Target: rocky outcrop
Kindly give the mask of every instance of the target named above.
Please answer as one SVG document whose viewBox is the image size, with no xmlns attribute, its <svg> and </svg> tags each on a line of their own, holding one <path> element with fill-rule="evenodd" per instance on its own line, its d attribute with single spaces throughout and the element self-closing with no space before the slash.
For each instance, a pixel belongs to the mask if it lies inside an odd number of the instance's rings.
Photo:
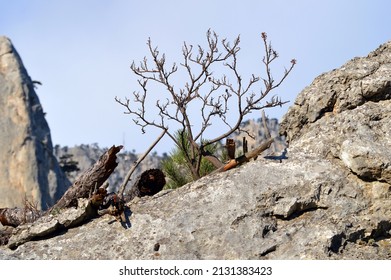
<svg viewBox="0 0 391 280">
<path fill-rule="evenodd" d="M 130 228 L 126 229 L 108 215 L 81 226 L 69 229 L 61 235 L 48 239 L 25 243 L 13 251 L 5 247 L 0 249 L 0 259 L 335 259 L 391 259 L 391 211 L 389 166 L 391 101 L 390 96 L 391 42 L 382 46 L 367 57 L 354 59 L 338 69 L 316 78 L 312 84 L 301 92 L 283 120 L 281 131 L 289 140 L 288 157 L 277 160 L 261 158 L 229 171 L 208 176 L 176 190 L 167 190 L 150 197 L 136 198 L 128 204 L 132 212 L 130 218 Z"/>
<path fill-rule="evenodd" d="M 8 38 L 0 36 L 0 144 L 0 208 L 17 206 L 22 207 L 25 199 L 37 204 L 38 208 L 46 208 L 54 203 L 65 191 L 69 184 L 61 170 L 56 159 L 53 155 L 50 131 L 39 99 L 34 89 L 34 84 L 28 75 L 18 54 Z"/>
<path fill-rule="evenodd" d="M 391 184 L 391 71 L 391 42 L 387 42 L 366 57 L 353 59 L 340 68 L 320 76 L 308 87 L 301 92 L 281 123 L 281 133 L 287 136 L 287 140 L 290 144 L 290 151 L 292 155 L 301 151 L 318 155 L 323 158 L 328 158 L 344 166 L 364 181 L 378 181 Z"/>
</svg>

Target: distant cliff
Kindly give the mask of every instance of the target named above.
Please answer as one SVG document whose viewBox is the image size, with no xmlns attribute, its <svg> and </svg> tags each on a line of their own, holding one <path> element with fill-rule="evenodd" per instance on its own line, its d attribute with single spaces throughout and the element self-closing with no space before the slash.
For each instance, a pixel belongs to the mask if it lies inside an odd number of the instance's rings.
<svg viewBox="0 0 391 280">
<path fill-rule="evenodd" d="M 37 204 L 38 208 L 44 209 L 51 205 L 61 197 L 70 184 L 66 178 L 52 152 L 53 150 L 50 130 L 38 97 L 34 89 L 34 83 L 29 76 L 16 50 L 8 38 L 0 36 L 0 144 L 0 208 L 22 206 L 25 199 Z"/>
</svg>

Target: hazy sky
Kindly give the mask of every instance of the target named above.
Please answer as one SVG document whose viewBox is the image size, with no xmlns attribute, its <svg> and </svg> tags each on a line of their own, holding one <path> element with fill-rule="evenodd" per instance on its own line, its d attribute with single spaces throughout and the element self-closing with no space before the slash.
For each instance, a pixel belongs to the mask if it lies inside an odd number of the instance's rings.
<svg viewBox="0 0 391 280">
<path fill-rule="evenodd" d="M 304 0 L 251 1 L 211 0 L 189 1 L 76 0 L 0 0 L 0 34 L 10 38 L 23 60 L 24 64 L 33 80 L 42 81 L 37 90 L 49 124 L 54 144 L 67 145 L 98 143 L 102 148 L 125 143 L 126 149 L 143 152 L 161 131 L 149 129 L 145 135 L 133 123 L 130 116 L 123 114 L 124 108 L 114 101 L 115 97 L 131 97 L 131 93 L 138 90 L 136 79 L 130 69 L 131 61 L 141 61 L 147 53 L 146 41 L 149 37 L 171 61 L 180 61 L 182 43 L 186 41 L 192 44 L 205 44 L 205 33 L 210 28 L 215 31 L 223 38 L 233 39 L 240 34 L 241 38 L 240 67 L 250 73 L 263 74 L 261 62 L 263 51 L 260 33 L 266 31 L 280 57 L 275 69 L 276 77 L 293 57 L 298 61 L 297 65 L 282 87 L 274 93 L 291 102 L 281 108 L 265 111 L 268 116 L 280 119 L 300 91 L 321 73 L 337 68 L 352 58 L 358 56 L 365 56 L 381 44 L 391 39 L 389 16 L 391 1 L 387 0 L 324 1 Z M 168 138 L 157 147 L 159 152 L 168 151 L 173 147 Z"/>
</svg>

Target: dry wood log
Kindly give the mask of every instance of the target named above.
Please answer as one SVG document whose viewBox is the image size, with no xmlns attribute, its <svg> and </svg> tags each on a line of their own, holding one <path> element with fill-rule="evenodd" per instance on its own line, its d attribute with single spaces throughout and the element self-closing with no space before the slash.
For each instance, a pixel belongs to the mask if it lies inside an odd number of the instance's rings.
<svg viewBox="0 0 391 280">
<path fill-rule="evenodd" d="M 140 175 L 135 183 L 129 191 L 125 198 L 126 201 L 129 201 L 136 197 L 151 196 L 161 191 L 166 183 L 165 176 L 163 172 L 159 169 L 150 169 L 145 171 Z"/>
<path fill-rule="evenodd" d="M 78 198 L 89 198 L 91 194 L 94 190 L 98 190 L 102 185 L 108 178 L 117 166 L 118 164 L 116 161 L 116 154 L 121 150 L 123 146 L 113 146 L 105 153 L 104 153 L 96 163 L 86 171 L 78 177 L 71 187 L 70 187 L 60 199 L 49 211 L 61 209 L 69 207 L 76 206 Z"/>
<path fill-rule="evenodd" d="M 14 207 L 16 208 L 1 208 L 0 211 L 0 223 L 4 226 L 8 226 L 15 227 L 23 223 L 29 223 L 34 221 L 41 216 L 43 212 L 36 209 L 30 208 L 28 207 L 20 208 Z"/>
<path fill-rule="evenodd" d="M 235 157 L 236 145 L 234 141 L 234 139 L 228 138 L 226 140 L 226 146 L 225 146 L 227 150 L 228 156 L 230 159 L 234 159 Z"/>
<path fill-rule="evenodd" d="M 226 164 L 220 168 L 216 169 L 213 173 L 226 171 L 235 167 L 250 160 L 251 159 L 255 158 L 261 153 L 270 147 L 274 140 L 274 138 L 271 138 L 256 148 L 248 152 L 241 156 L 231 160 Z"/>
<path fill-rule="evenodd" d="M 10 241 L 9 247 L 15 248 L 19 245 L 38 237 L 42 238 L 54 232 L 59 228 L 68 228 L 76 226 L 96 216 L 105 199 L 107 194 L 104 183 L 118 165 L 116 161 L 116 155 L 122 148 L 122 146 L 112 146 L 107 152 L 103 154 L 97 162 L 89 169 L 78 177 L 78 178 L 57 203 L 46 212 L 38 211 L 31 205 L 26 202 L 24 208 L 8 208 L 0 209 L 0 221 L 3 226 L 9 226 L 16 227 L 16 232 L 23 232 L 18 235 L 17 233 L 8 231 L 1 230 L 0 235 L 1 244 L 6 244 Z M 38 223 L 42 228 L 42 232 L 29 232 L 31 225 Z M 123 211 L 123 207 L 113 214 L 124 216 Z M 81 206 L 77 204 L 84 204 Z"/>
</svg>

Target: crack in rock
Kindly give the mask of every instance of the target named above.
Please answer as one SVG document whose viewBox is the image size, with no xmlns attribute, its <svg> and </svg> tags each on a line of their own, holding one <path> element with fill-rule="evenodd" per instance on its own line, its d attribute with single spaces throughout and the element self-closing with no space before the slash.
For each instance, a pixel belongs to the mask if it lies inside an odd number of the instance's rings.
<svg viewBox="0 0 391 280">
<path fill-rule="evenodd" d="M 338 254 L 342 253 L 348 242 L 355 243 L 359 241 L 365 244 L 374 246 L 376 243 L 378 241 L 391 238 L 391 221 L 382 220 L 377 224 L 376 228 L 368 229 L 363 228 L 359 229 L 353 230 L 352 231 L 350 227 L 346 227 L 345 230 L 332 236 L 330 239 L 330 243 L 327 247 L 327 252 Z"/>
</svg>

